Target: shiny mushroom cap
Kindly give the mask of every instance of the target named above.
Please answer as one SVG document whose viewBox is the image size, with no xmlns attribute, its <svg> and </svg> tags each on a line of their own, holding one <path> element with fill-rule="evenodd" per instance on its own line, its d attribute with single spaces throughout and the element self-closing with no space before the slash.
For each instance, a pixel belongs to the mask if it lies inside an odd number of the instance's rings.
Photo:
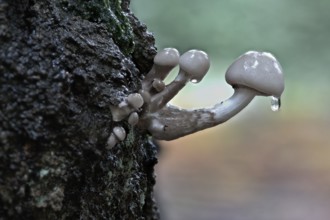
<svg viewBox="0 0 330 220">
<path fill-rule="evenodd" d="M 121 141 L 125 140 L 126 136 L 126 132 L 124 128 L 119 126 L 113 128 L 113 132 L 116 138 L 120 141 Z"/>
<path fill-rule="evenodd" d="M 127 103 L 135 109 L 137 110 L 137 109 L 141 108 L 144 103 L 143 96 L 142 98 L 141 94 L 137 93 L 134 93 L 130 94 L 127 98 Z"/>
<path fill-rule="evenodd" d="M 284 89 L 284 80 L 282 68 L 278 61 L 276 59 L 271 53 L 265 52 L 249 51 L 238 58 L 234 62 L 228 69 L 225 76 L 227 83 L 228 83 L 234 86 L 243 86 L 254 89 L 261 93 L 261 95 L 280 97 Z"/>
<path fill-rule="evenodd" d="M 209 69 L 210 65 L 210 62 L 208 56 L 205 52 L 198 50 L 189 50 L 180 57 L 179 61 L 180 69 L 186 73 L 187 77 L 189 77 L 191 82 L 196 83 L 200 82 L 203 78 Z"/>
</svg>

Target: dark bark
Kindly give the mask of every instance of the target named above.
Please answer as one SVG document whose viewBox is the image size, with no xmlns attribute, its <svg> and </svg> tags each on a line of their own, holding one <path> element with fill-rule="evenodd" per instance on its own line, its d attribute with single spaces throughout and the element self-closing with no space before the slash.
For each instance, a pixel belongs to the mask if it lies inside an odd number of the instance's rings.
<svg viewBox="0 0 330 220">
<path fill-rule="evenodd" d="M 129 94 L 138 91 L 141 79 L 151 66 L 155 51 L 153 38 L 129 10 L 129 0 L 0 0 L 0 219 L 158 219 L 158 213 L 153 198 L 154 172 L 153 167 L 157 161 L 155 145 L 148 139 L 147 135 L 123 122 L 116 123 L 111 120 L 110 104 L 117 104 Z M 119 124 L 124 127 L 128 134 L 127 139 L 110 150 L 105 149 L 107 139 L 113 127 Z"/>
</svg>

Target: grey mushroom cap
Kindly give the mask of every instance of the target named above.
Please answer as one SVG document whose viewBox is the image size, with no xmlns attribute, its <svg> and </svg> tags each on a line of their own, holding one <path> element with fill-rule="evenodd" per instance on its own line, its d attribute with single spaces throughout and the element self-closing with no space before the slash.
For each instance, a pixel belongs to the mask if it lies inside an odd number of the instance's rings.
<svg viewBox="0 0 330 220">
<path fill-rule="evenodd" d="M 174 67 L 178 65 L 179 61 L 180 55 L 177 49 L 173 48 L 166 48 L 158 52 L 154 58 L 154 64 L 153 66 L 149 72 L 143 80 L 142 85 L 143 90 L 149 91 L 152 86 L 152 83 L 155 78 L 162 80 L 166 78 L 166 77 Z"/>
<path fill-rule="evenodd" d="M 228 83 L 234 86 L 244 86 L 253 89 L 257 91 L 262 95 L 280 97 L 284 89 L 284 80 L 282 68 L 277 60 L 271 53 L 265 52 L 250 51 L 237 58 L 234 62 L 228 69 L 225 76 L 227 83 Z"/>
<path fill-rule="evenodd" d="M 162 66 L 167 66 L 174 67 L 179 64 L 179 59 L 180 55 L 177 49 L 173 48 L 166 48 L 159 52 L 158 52 L 154 58 L 154 64 Z"/>
<path fill-rule="evenodd" d="M 197 50 L 189 50 L 180 57 L 179 61 L 180 69 L 186 73 L 189 77 L 191 81 L 197 83 L 201 81 L 206 74 L 210 67 L 210 63 L 208 55 L 203 51 Z"/>
<path fill-rule="evenodd" d="M 130 94 L 127 98 L 127 103 L 131 106 L 137 110 L 137 109 L 141 108 L 144 103 L 144 101 L 142 95 L 138 93 L 134 93 Z"/>
</svg>

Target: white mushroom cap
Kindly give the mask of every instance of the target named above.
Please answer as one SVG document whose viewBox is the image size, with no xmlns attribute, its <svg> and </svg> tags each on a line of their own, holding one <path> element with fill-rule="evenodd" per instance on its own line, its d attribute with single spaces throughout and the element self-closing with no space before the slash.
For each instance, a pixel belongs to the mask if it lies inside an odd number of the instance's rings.
<svg viewBox="0 0 330 220">
<path fill-rule="evenodd" d="M 165 66 L 174 67 L 179 64 L 179 58 L 180 56 L 178 50 L 174 48 L 166 48 L 159 52 L 158 52 L 154 58 L 154 64 L 161 66 Z"/>
<path fill-rule="evenodd" d="M 179 61 L 180 69 L 184 71 L 189 77 L 192 82 L 196 83 L 200 82 L 205 75 L 209 69 L 210 65 L 210 62 L 208 56 L 205 52 L 198 50 L 189 50 L 180 57 Z"/>
<path fill-rule="evenodd" d="M 282 68 L 281 66 L 274 56 L 270 53 L 265 52 L 249 51 L 238 58 L 234 62 L 228 69 L 225 76 L 227 83 L 228 83 L 234 86 L 239 86 L 239 85 L 248 87 L 258 91 L 262 93 L 262 95 L 271 95 L 276 97 L 280 97 L 284 89 L 284 80 Z"/>
<path fill-rule="evenodd" d="M 123 101 L 117 106 L 110 105 L 110 108 L 112 116 L 113 121 L 115 121 L 117 122 L 122 120 L 127 117 L 131 110 L 126 102 L 127 101 Z"/>
<path fill-rule="evenodd" d="M 139 116 L 137 112 L 133 112 L 129 115 L 128 119 L 128 123 L 133 126 L 135 126 L 139 121 Z"/>
<path fill-rule="evenodd" d="M 126 132 L 124 128 L 119 126 L 113 128 L 113 132 L 116 137 L 119 141 L 123 141 L 126 137 Z"/>
<path fill-rule="evenodd" d="M 112 132 L 107 140 L 107 144 L 106 148 L 108 149 L 112 149 L 117 143 L 118 142 L 117 139 L 113 133 Z"/>
</svg>

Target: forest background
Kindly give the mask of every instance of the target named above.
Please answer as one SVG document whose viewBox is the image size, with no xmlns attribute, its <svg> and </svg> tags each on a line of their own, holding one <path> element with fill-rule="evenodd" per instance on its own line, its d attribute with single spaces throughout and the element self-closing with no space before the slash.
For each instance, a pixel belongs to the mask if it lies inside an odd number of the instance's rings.
<svg viewBox="0 0 330 220">
<path fill-rule="evenodd" d="M 227 68 L 236 57 L 249 50 L 271 51 L 278 58 L 284 68 L 286 88 L 282 97 L 282 109 L 274 114 L 270 108 L 270 98 L 257 98 L 235 118 L 218 127 L 169 142 L 161 142 L 162 150 L 158 166 L 157 189 L 163 219 L 205 219 L 260 220 L 265 219 L 298 220 L 327 220 L 330 216 L 328 205 L 330 201 L 330 134 L 330 98 L 330 72 L 329 68 L 330 60 L 330 2 L 325 0 L 276 0 L 209 0 L 205 1 L 191 0 L 133 0 L 131 7 L 137 17 L 147 24 L 148 28 L 155 35 L 157 48 L 176 47 L 181 53 L 194 48 L 204 50 L 209 54 L 212 68 L 200 84 L 188 86 L 171 102 L 182 107 L 191 108 L 211 105 L 230 96 L 233 91 L 229 85 L 225 83 L 224 74 Z M 172 77 L 178 72 L 176 68 Z"/>
</svg>

